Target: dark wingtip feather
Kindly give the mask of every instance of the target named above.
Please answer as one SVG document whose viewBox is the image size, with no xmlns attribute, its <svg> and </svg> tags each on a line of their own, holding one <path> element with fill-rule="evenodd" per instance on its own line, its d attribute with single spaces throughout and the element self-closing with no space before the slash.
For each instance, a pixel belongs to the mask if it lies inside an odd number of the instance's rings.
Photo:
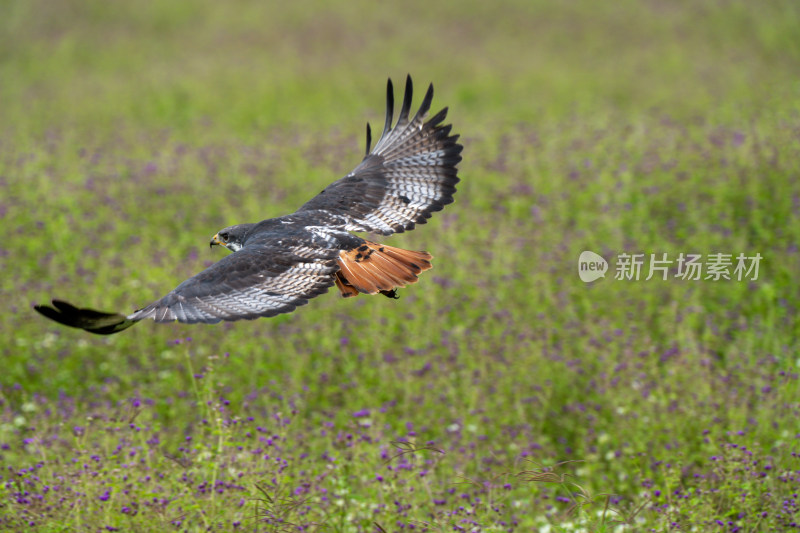
<svg viewBox="0 0 800 533">
<path fill-rule="evenodd" d="M 51 302 L 54 307 L 58 310 L 65 313 L 73 313 L 78 311 L 78 308 L 72 305 L 67 302 L 61 300 L 53 299 Z"/>
<path fill-rule="evenodd" d="M 51 307 L 43 305 L 35 305 L 34 310 L 46 317 L 57 322 L 64 324 L 64 323 L 60 317 L 60 313 L 55 309 Z M 69 325 L 68 323 L 64 325 Z"/>
<path fill-rule="evenodd" d="M 431 107 L 434 91 L 432 82 L 429 86 L 421 105 L 414 118 L 415 122 L 418 118 L 420 119 L 426 116 Z M 444 108 L 440 114 L 444 112 L 445 116 L 447 112 L 447 108 Z"/>
<path fill-rule="evenodd" d="M 430 124 L 432 126 L 436 126 L 440 123 L 445 119 L 449 109 L 448 107 L 444 107 L 430 119 L 428 120 L 427 124 Z"/>
<path fill-rule="evenodd" d="M 366 145 L 365 156 L 368 156 L 370 154 L 371 146 L 371 128 L 369 123 L 367 123 L 366 128 Z"/>
<path fill-rule="evenodd" d="M 413 83 L 409 74 L 406 80 L 405 92 L 402 107 L 398 120 L 398 126 L 407 123 L 410 111 L 413 93 Z"/>
<path fill-rule="evenodd" d="M 386 109 L 386 113 L 385 124 L 382 135 L 382 139 L 391 129 L 391 125 L 393 120 L 394 96 L 393 85 L 390 77 L 387 81 Z"/>
<path fill-rule="evenodd" d="M 53 307 L 42 305 L 35 305 L 34 310 L 46 317 L 65 326 L 77 328 L 93 333 L 106 335 L 121 331 L 133 325 L 136 321 L 129 320 L 121 314 L 103 312 L 90 309 L 80 309 L 64 301 L 53 299 L 52 303 Z"/>
</svg>

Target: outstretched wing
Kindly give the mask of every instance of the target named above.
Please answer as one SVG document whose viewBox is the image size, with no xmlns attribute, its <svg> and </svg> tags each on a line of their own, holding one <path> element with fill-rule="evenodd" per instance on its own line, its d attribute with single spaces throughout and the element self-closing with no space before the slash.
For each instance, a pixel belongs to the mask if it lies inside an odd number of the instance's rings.
<svg viewBox="0 0 800 533">
<path fill-rule="evenodd" d="M 138 311 L 129 317 L 132 321 L 151 318 L 158 322 L 178 321 L 188 323 L 216 323 L 223 320 L 253 319 L 291 312 L 297 307 L 306 304 L 308 300 L 326 292 L 335 283 L 331 274 L 337 270 L 335 260 L 336 250 L 319 249 L 316 257 L 302 257 L 280 246 L 256 245 L 246 247 L 227 256 L 204 271 L 184 282 L 160 300 Z"/>
<path fill-rule="evenodd" d="M 338 268 L 334 260 L 339 251 L 308 247 L 292 247 L 275 242 L 249 246 L 227 256 L 199 274 L 185 281 L 161 299 L 128 316 L 79 308 L 55 299 L 52 306 L 35 306 L 36 310 L 45 316 L 62 324 L 99 334 L 113 334 L 145 319 L 153 319 L 157 322 L 212 323 L 272 316 L 293 311 L 296 307 L 306 304 L 309 299 L 324 293 L 335 283 L 332 275 Z"/>
<path fill-rule="evenodd" d="M 397 123 L 392 127 L 394 104 L 393 86 L 390 79 L 387 86 L 387 108 L 385 126 L 380 139 L 370 154 L 371 132 L 367 124 L 367 154 L 362 162 L 348 175 L 330 185 L 318 195 L 302 206 L 299 211 L 318 210 L 345 217 L 347 231 L 367 231 L 386 235 L 413 229 L 416 224 L 424 223 L 432 214 L 452 202 L 458 180 L 456 166 L 461 159 L 462 146 L 457 143 L 458 135 L 450 135 L 451 125 L 440 125 L 447 115 L 447 107 L 425 122 L 433 96 L 433 85 L 430 86 L 416 115 L 409 121 L 413 88 L 410 75 L 407 79 L 403 103 Z"/>
</svg>

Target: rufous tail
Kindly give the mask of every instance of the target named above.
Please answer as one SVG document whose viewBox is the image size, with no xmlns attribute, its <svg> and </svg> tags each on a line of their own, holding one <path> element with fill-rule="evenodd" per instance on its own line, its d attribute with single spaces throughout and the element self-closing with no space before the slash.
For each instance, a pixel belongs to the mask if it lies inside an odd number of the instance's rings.
<svg viewBox="0 0 800 533">
<path fill-rule="evenodd" d="M 371 294 L 381 293 L 387 296 L 395 297 L 395 289 L 418 281 L 417 274 L 431 268 L 432 255 L 424 251 L 411 251 L 366 241 L 361 246 L 348 251 L 341 251 L 337 262 L 340 268 L 335 275 L 335 282 L 343 297 L 353 297 L 360 293 Z"/>
</svg>

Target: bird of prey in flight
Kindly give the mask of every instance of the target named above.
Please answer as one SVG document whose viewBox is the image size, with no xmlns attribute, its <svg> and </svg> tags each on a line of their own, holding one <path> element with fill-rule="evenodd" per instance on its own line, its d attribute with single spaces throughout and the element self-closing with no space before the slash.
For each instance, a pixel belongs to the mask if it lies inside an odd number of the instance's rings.
<svg viewBox="0 0 800 533">
<path fill-rule="evenodd" d="M 205 270 L 183 282 L 162 298 L 127 316 L 77 307 L 60 300 L 52 300 L 52 306 L 38 305 L 35 310 L 56 322 L 98 334 L 112 334 L 123 330 L 146 318 L 159 322 L 210 323 L 267 317 L 290 312 L 336 285 L 343 297 L 352 297 L 362 293 L 396 297 L 396 289 L 415 282 L 419 273 L 431 268 L 431 255 L 423 251 L 410 251 L 366 240 L 350 232 L 365 232 L 384 235 L 410 230 L 453 201 L 462 147 L 448 125 L 441 125 L 447 114 L 446 107 L 426 121 L 433 95 L 433 85 L 429 86 L 418 112 L 411 119 L 412 82 L 410 76 L 406 80 L 405 93 L 397 122 L 393 125 L 394 93 L 390 79 L 387 86 L 387 108 L 384 128 L 380 138 L 371 151 L 371 130 L 367 123 L 366 156 L 353 171 L 331 184 L 292 214 L 253 223 L 238 224 L 221 230 L 213 236 L 210 244 L 223 246 L 233 252 Z"/>
</svg>

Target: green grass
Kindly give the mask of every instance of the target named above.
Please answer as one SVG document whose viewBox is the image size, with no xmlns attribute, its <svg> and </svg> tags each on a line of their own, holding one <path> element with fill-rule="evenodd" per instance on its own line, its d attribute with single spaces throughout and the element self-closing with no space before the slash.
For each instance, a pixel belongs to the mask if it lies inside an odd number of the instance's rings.
<svg viewBox="0 0 800 533">
<path fill-rule="evenodd" d="M 236 2 L 7 2 L 0 17 L 0 213 L 5 231 L 0 282 L 0 527 L 49 531 L 151 530 L 350 531 L 460 531 L 783 530 L 800 521 L 798 342 L 800 210 L 800 10 L 794 3 L 576 2 L 349 3 L 337 6 L 309 0 L 286 6 Z M 288 213 L 359 163 L 365 122 L 382 125 L 385 78 L 401 79 L 411 73 L 418 93 L 435 82 L 434 108 L 450 106 L 449 120 L 465 144 L 457 202 L 413 232 L 390 238 L 391 245 L 433 252 L 435 268 L 396 300 L 322 296 L 289 316 L 212 326 L 143 324 L 108 339 L 58 327 L 32 312 L 32 305 L 56 297 L 100 309 L 127 311 L 146 305 L 223 255 L 205 244 L 220 227 Z M 681 253 L 762 254 L 758 281 L 614 280 L 614 258 L 620 253 L 668 254 L 673 260 Z M 586 285 L 577 277 L 577 257 L 591 249 L 612 262 L 606 279 Z"/>
</svg>

